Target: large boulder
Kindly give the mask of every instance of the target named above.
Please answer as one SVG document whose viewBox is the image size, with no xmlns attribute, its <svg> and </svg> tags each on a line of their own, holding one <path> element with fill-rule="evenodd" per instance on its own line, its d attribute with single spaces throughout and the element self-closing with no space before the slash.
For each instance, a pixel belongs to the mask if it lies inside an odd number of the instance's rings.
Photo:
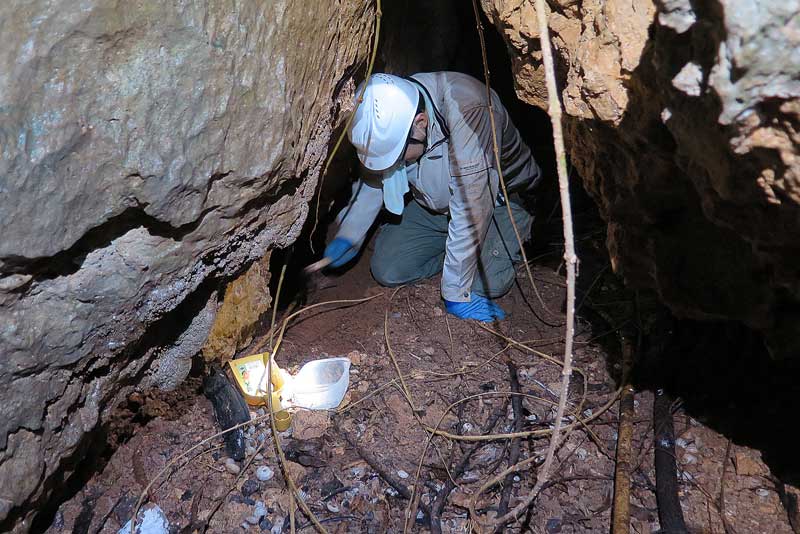
<svg viewBox="0 0 800 534">
<path fill-rule="evenodd" d="M 770 349 L 776 358 L 800 355 L 800 158 L 800 0 L 632 0 L 549 0 L 548 20 L 556 55 L 558 81 L 565 110 L 566 141 L 571 159 L 608 223 L 608 247 L 615 270 L 634 286 L 655 289 L 676 314 L 689 318 L 737 320 L 763 333 Z M 515 0 L 482 0 L 485 12 L 503 35 L 511 51 L 518 95 L 525 101 L 547 109 L 536 14 L 532 3 Z"/>
<path fill-rule="evenodd" d="M 78 469 L 91 441 L 117 401 L 136 387 L 177 384 L 189 370 L 188 360 L 202 347 L 216 312 L 217 288 L 273 248 L 293 243 L 302 228 L 340 108 L 336 100 L 349 101 L 353 86 L 352 75 L 367 57 L 375 9 L 367 0 L 238 2 L 232 0 L 119 2 L 114 0 L 6 0 L 0 4 L 0 201 L 0 491 L 0 530 L 27 531 L 55 488 Z"/>
</svg>

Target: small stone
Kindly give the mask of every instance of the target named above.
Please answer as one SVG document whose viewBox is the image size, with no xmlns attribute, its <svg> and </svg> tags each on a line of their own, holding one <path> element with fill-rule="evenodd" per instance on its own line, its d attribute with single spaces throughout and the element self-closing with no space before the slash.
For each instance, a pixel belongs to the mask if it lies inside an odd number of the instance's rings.
<svg viewBox="0 0 800 534">
<path fill-rule="evenodd" d="M 260 482 L 265 482 L 271 479 L 274 475 L 274 471 L 270 467 L 266 466 L 260 466 L 256 471 L 256 477 Z"/>
<path fill-rule="evenodd" d="M 330 502 L 330 501 L 326 503 L 326 507 L 330 512 L 334 513 L 338 513 L 340 509 L 339 508 L 339 507 L 332 502 Z"/>
<path fill-rule="evenodd" d="M 585 461 L 586 460 L 588 456 L 588 452 L 586 449 L 582 448 L 578 448 L 576 451 L 576 455 L 581 461 Z"/>
<path fill-rule="evenodd" d="M 267 515 L 267 507 L 263 501 L 256 501 L 254 508 L 253 516 L 254 516 L 259 520 Z"/>
<path fill-rule="evenodd" d="M 393 497 L 395 497 L 400 494 L 393 488 L 391 487 L 389 487 L 385 489 L 385 493 L 390 496 Z"/>
<path fill-rule="evenodd" d="M 546 531 L 550 534 L 559 534 L 562 530 L 562 520 L 559 518 L 549 518 L 546 523 Z"/>
<path fill-rule="evenodd" d="M 241 469 L 239 465 L 231 458 L 226 458 L 224 465 L 225 469 L 232 474 L 237 475 L 240 473 Z"/>
<path fill-rule="evenodd" d="M 244 530 L 249 530 L 250 525 L 249 525 L 247 521 L 245 521 L 239 526 Z"/>
<path fill-rule="evenodd" d="M 480 479 L 480 478 L 479 474 L 475 471 L 468 471 L 470 470 L 463 472 L 463 481 L 466 483 L 474 482 Z"/>
<path fill-rule="evenodd" d="M 137 516 L 137 521 L 136 534 L 168 534 L 169 530 L 169 522 L 160 507 L 153 505 L 140 510 Z M 118 534 L 128 534 L 132 531 L 131 524 L 131 519 L 118 531 Z"/>
<path fill-rule="evenodd" d="M 255 454 L 256 452 L 256 448 L 251 446 L 247 446 L 245 449 L 245 452 L 247 456 L 251 456 Z"/>
<path fill-rule="evenodd" d="M 244 482 L 241 489 L 241 493 L 246 497 L 251 495 L 259 491 L 260 487 L 259 483 L 253 479 L 249 479 Z"/>
<path fill-rule="evenodd" d="M 265 516 L 260 520 L 259 525 L 260 529 L 263 531 L 269 531 L 272 529 L 273 525 L 269 518 Z"/>
<path fill-rule="evenodd" d="M 400 318 L 402 316 L 400 312 L 392 312 L 391 314 L 392 318 Z"/>
<path fill-rule="evenodd" d="M 263 454 L 259 454 L 261 453 L 257 454 L 256 454 L 254 458 L 257 461 L 263 461 L 264 459 L 264 458 Z"/>
<path fill-rule="evenodd" d="M 517 475 L 516 474 L 513 478 L 514 483 L 515 482 L 518 482 L 522 479 Z"/>
<path fill-rule="evenodd" d="M 768 497 L 770 493 L 768 489 L 762 488 L 758 488 L 755 493 L 759 496 L 759 497 L 764 498 Z"/>
<path fill-rule="evenodd" d="M 409 476 L 409 474 L 405 471 L 401 469 L 397 471 L 398 476 L 402 479 L 407 479 Z"/>
<path fill-rule="evenodd" d="M 444 311 L 439 307 L 438 306 L 433 308 L 433 315 L 437 317 L 440 317 L 444 315 Z"/>
<path fill-rule="evenodd" d="M 429 356 L 432 356 L 435 352 L 434 348 L 430 347 L 425 347 L 422 352 Z"/>
<path fill-rule="evenodd" d="M 697 459 L 694 455 L 690 454 L 685 454 L 683 457 L 683 463 L 689 465 L 697 463 Z"/>
</svg>

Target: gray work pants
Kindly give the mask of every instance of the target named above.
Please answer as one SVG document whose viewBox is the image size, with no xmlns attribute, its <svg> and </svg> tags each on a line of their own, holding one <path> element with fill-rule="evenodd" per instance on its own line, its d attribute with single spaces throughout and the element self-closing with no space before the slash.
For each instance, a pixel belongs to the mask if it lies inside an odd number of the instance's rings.
<svg viewBox="0 0 800 534">
<path fill-rule="evenodd" d="M 388 287 L 414 282 L 431 277 L 442 271 L 444 261 L 449 219 L 448 215 L 431 212 L 413 199 L 405 208 L 399 223 L 388 223 L 381 226 L 375 242 L 375 249 L 371 259 L 371 271 L 377 282 Z M 500 297 L 510 289 L 515 279 L 514 263 L 521 260 L 520 248 L 511 225 L 506 206 L 497 206 L 495 210 L 486 237 L 481 248 L 481 254 L 472 289 L 476 294 L 490 298 Z M 510 203 L 520 237 L 524 240 L 529 239 L 533 216 L 512 199 Z"/>
</svg>

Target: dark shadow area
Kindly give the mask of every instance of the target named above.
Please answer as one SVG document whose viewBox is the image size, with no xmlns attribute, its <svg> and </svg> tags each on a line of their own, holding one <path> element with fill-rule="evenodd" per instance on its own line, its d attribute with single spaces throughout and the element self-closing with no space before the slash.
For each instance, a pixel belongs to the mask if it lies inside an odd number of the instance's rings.
<svg viewBox="0 0 800 534">
<path fill-rule="evenodd" d="M 611 199 L 612 218 L 632 235 L 616 240 L 622 256 L 635 263 L 637 243 L 649 249 L 641 253 L 653 256 L 660 269 L 643 275 L 656 277 L 661 292 L 676 302 L 675 308 L 698 309 L 710 316 L 746 316 L 738 310 L 763 306 L 762 286 L 751 281 L 762 275 L 749 244 L 734 232 L 709 221 L 697 190 L 714 177 L 704 176 L 710 171 L 677 144 L 675 134 L 691 138 L 693 120 L 715 125 L 722 107 L 714 91 L 704 91 L 700 98 L 686 99 L 670 82 L 690 60 L 701 64 L 705 73 L 711 72 L 720 43 L 726 38 L 721 7 L 717 2 L 691 2 L 699 23 L 681 35 L 655 23 L 642 57 L 628 83 L 630 100 L 622 123 L 612 131 L 602 124 L 590 123 L 594 136 L 616 136 L 620 141 L 603 145 L 605 152 L 595 153 L 598 178 L 591 194 Z M 636 363 L 635 387 L 639 390 L 663 390 L 680 401 L 685 413 L 732 440 L 733 444 L 758 449 L 773 474 L 786 483 L 800 483 L 800 462 L 790 430 L 800 408 L 799 361 L 776 361 L 770 357 L 762 335 L 737 322 L 679 320 L 655 306 L 637 320 L 642 326 L 643 344 Z M 727 133 L 722 128 L 708 130 L 709 139 L 698 139 L 698 147 L 724 147 L 704 157 L 727 158 Z M 629 164 L 641 179 L 634 194 L 619 183 Z M 744 177 L 759 175 L 743 161 L 734 171 Z M 630 273 L 632 285 L 653 286 L 653 280 L 633 280 L 637 273 Z M 660 119 L 663 110 L 684 107 L 669 119 Z M 640 244 L 636 235 L 647 236 Z M 626 204 L 637 204 L 627 212 Z"/>
<path fill-rule="evenodd" d="M 800 458 L 790 429 L 800 408 L 800 384 L 796 381 L 800 373 L 800 363 L 790 361 L 778 362 L 770 358 L 761 336 L 743 326 L 732 323 L 722 323 L 667 320 L 660 333 L 644 351 L 637 383 L 637 389 L 666 389 L 673 397 L 682 399 L 682 406 L 686 413 L 731 439 L 734 444 L 758 449 L 773 473 L 785 483 L 797 484 L 800 480 Z"/>
</svg>

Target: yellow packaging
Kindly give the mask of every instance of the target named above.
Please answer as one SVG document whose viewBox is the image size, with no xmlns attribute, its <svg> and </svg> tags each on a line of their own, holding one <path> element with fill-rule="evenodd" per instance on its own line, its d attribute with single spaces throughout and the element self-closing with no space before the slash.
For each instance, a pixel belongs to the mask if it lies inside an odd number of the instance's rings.
<svg viewBox="0 0 800 534">
<path fill-rule="evenodd" d="M 264 363 L 265 353 L 261 353 L 229 361 L 229 365 L 233 375 L 247 403 L 253 406 L 263 406 L 267 403 L 266 399 L 267 379 Z M 281 389 L 284 384 L 277 367 L 273 362 L 273 382 L 272 401 L 274 418 L 277 430 L 282 431 L 286 430 L 291 424 L 291 417 L 289 413 L 282 409 L 280 398 Z M 259 387 L 258 381 L 262 382 Z"/>
</svg>

